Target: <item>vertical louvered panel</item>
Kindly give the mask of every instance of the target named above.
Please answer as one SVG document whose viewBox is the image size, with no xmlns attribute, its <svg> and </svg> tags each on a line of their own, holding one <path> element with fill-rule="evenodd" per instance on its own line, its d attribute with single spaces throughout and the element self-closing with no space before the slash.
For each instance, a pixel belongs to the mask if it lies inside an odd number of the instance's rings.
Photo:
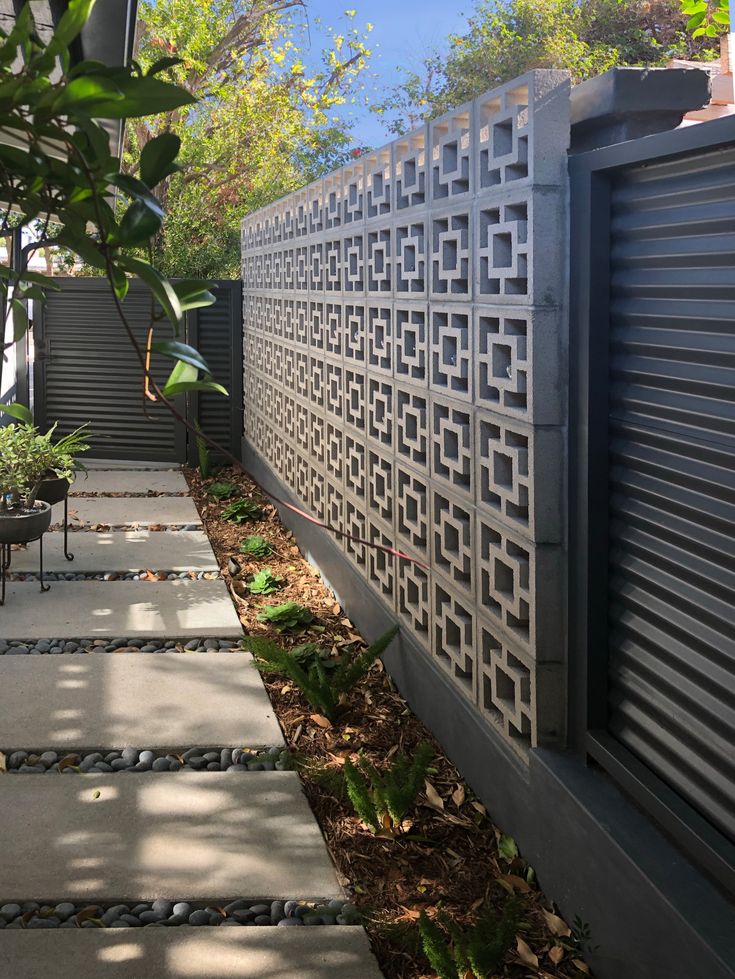
<svg viewBox="0 0 735 979">
<path fill-rule="evenodd" d="M 735 434 L 735 148 L 730 147 L 620 170 L 611 187 L 610 404 L 609 676 L 608 681 L 609 729 L 619 740 L 731 839 L 735 839 Z"/>
<path fill-rule="evenodd" d="M 60 291 L 50 291 L 34 332 L 36 344 L 35 359 L 36 420 L 43 426 L 58 422 L 59 432 L 65 433 L 88 421 L 93 435 L 93 453 L 96 458 L 136 460 L 167 463 L 184 462 L 185 432 L 165 407 L 144 401 L 142 368 L 123 329 L 106 279 L 70 278 L 58 280 Z M 127 318 L 138 341 L 144 349 L 150 320 L 150 293 L 140 282 L 132 281 L 124 305 Z M 171 367 L 171 360 L 154 356 L 151 367 L 154 378 L 164 381 Z"/>
<path fill-rule="evenodd" d="M 203 431 L 230 452 L 239 456 L 240 430 L 240 408 L 242 399 L 241 306 L 241 282 L 218 281 L 215 288 L 217 300 L 214 305 L 198 310 L 192 324 L 195 335 L 190 335 L 191 340 L 202 354 L 215 380 L 222 384 L 230 394 L 229 399 L 214 393 L 201 393 L 196 397 L 195 408 L 198 419 Z"/>
</svg>

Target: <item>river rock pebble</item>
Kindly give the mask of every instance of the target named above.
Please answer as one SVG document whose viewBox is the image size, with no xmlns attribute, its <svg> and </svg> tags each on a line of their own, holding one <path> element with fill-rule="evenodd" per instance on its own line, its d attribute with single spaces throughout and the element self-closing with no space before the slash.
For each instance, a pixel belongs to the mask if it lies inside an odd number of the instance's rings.
<svg viewBox="0 0 735 979">
<path fill-rule="evenodd" d="M 146 749 L 141 750 L 127 747 L 121 751 L 100 751 L 46 750 L 40 753 L 31 753 L 23 749 L 5 751 L 8 774 L 73 773 L 92 774 L 126 772 L 167 772 L 183 770 L 243 772 L 273 770 L 273 757 L 282 770 L 291 768 L 293 764 L 290 752 L 281 746 L 258 750 L 200 747 L 188 749 L 182 756 L 160 750 Z M 230 763 L 229 758 L 239 758 L 239 763 Z"/>
<path fill-rule="evenodd" d="M 112 639 L 93 639 L 85 637 L 71 639 L 13 640 L 0 640 L 0 655 L 39 655 L 113 653 L 143 651 L 152 653 L 173 652 L 195 652 L 202 653 L 231 650 L 239 648 L 239 643 L 237 639 L 226 640 L 204 637 L 191 640 L 163 639 L 158 638 L 144 639 L 119 637 Z M 44 576 L 51 582 L 52 577 Z"/>
</svg>

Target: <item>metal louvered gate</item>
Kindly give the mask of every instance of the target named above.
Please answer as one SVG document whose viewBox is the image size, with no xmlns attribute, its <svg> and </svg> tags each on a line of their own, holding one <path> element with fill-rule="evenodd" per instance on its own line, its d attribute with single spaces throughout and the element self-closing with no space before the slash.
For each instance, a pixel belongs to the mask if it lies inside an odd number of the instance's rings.
<svg viewBox="0 0 735 979">
<path fill-rule="evenodd" d="M 573 379 L 572 543 L 578 569 L 572 582 L 572 668 L 580 677 L 574 718 L 580 746 L 696 855 L 697 861 L 735 890 L 735 122 L 727 119 L 614 146 L 572 158 L 574 309 L 572 340 Z"/>
<path fill-rule="evenodd" d="M 61 434 L 89 421 L 93 437 L 93 455 L 99 459 L 145 461 L 176 464 L 196 460 L 196 452 L 188 443 L 186 427 L 176 421 L 164 406 L 144 401 L 141 367 L 119 321 L 106 279 L 70 277 L 57 279 L 60 291 L 49 291 L 46 303 L 34 318 L 34 412 L 36 423 L 43 428 L 58 421 Z M 239 452 L 239 421 L 237 409 L 241 401 L 242 380 L 240 290 L 239 282 L 217 282 L 217 302 L 211 307 L 187 314 L 187 340 L 200 348 L 216 378 L 230 391 L 230 399 L 212 395 L 179 399 L 189 419 L 200 418 L 204 432 Z M 133 279 L 124 306 L 137 340 L 145 347 L 150 318 L 150 293 L 142 283 Z M 164 381 L 173 361 L 153 355 L 151 367 L 154 377 Z"/>
</svg>

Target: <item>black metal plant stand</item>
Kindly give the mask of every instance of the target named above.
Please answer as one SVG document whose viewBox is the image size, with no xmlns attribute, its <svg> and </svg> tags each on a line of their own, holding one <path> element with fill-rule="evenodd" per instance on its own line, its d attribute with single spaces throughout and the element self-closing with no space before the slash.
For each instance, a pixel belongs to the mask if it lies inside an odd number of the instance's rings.
<svg viewBox="0 0 735 979">
<path fill-rule="evenodd" d="M 68 495 L 64 495 L 64 544 L 63 548 L 65 557 L 67 561 L 74 561 L 74 554 L 68 551 Z"/>
<path fill-rule="evenodd" d="M 0 547 L 0 575 L 1 579 L 0 594 L 0 606 L 5 605 L 6 589 L 6 581 L 7 573 L 11 565 L 12 555 L 11 544 L 2 544 Z M 43 549 L 43 541 L 44 533 L 39 537 L 27 542 L 32 544 L 33 540 L 39 540 L 39 572 L 40 588 L 41 592 L 46 592 L 50 590 L 50 585 L 44 584 Z"/>
</svg>

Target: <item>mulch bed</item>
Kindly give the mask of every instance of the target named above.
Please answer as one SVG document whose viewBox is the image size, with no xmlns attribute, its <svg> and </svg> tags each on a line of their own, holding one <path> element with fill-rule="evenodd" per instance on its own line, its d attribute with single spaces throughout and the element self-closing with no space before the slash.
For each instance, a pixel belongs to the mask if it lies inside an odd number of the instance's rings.
<svg viewBox="0 0 735 979">
<path fill-rule="evenodd" d="M 433 917 L 438 908 L 461 925 L 469 924 L 487 902 L 499 909 L 511 894 L 520 896 L 524 907 L 518 947 L 511 950 L 499 976 L 579 979 L 590 972 L 566 927 L 536 884 L 533 872 L 519 856 L 513 856 L 514 842 L 503 836 L 421 721 L 414 716 L 379 662 L 348 696 L 338 723 L 329 725 L 286 678 L 266 672 L 263 679 L 289 746 L 302 761 L 301 778 L 345 888 L 365 916 L 365 926 L 386 979 L 428 979 L 434 975 L 416 942 L 416 921 L 422 909 Z M 238 526 L 219 518 L 226 501 L 213 501 L 205 492 L 214 479 L 202 480 L 197 470 L 188 469 L 185 474 L 246 633 L 272 636 L 287 648 L 311 640 L 332 648 L 336 655 L 347 645 L 363 641 L 313 567 L 303 557 L 290 531 L 283 527 L 273 506 L 260 496 L 252 482 L 234 469 L 218 470 L 216 480 L 237 483 L 238 495 L 260 501 L 264 519 Z M 394 840 L 377 837 L 355 817 L 341 786 L 340 770 L 346 758 L 360 751 L 379 767 L 398 750 L 410 756 L 421 741 L 430 741 L 435 752 L 426 793 L 421 793 L 406 834 Z M 262 607 L 293 600 L 307 606 L 315 614 L 317 627 L 292 636 L 273 636 L 271 629 L 255 618 Z M 251 596 L 243 582 L 262 567 L 285 579 L 285 586 L 274 595 Z M 266 559 L 252 560 L 238 551 L 241 540 L 252 534 L 264 536 L 276 551 Z M 232 559 L 240 565 L 241 572 L 232 576 Z"/>
</svg>

